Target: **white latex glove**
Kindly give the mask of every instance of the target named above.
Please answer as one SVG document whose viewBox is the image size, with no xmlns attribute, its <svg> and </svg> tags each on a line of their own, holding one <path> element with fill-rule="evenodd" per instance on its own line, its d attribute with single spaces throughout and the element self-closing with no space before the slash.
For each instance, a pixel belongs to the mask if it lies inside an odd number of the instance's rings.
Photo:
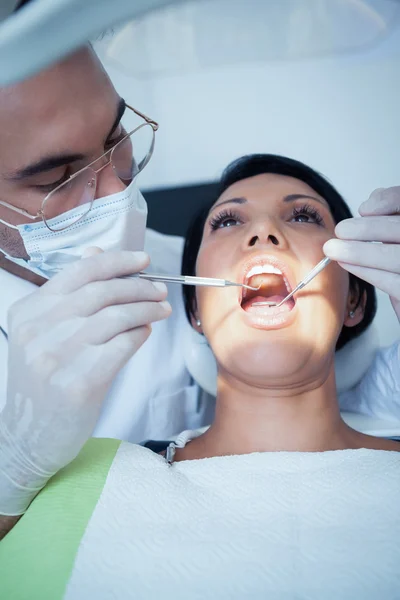
<svg viewBox="0 0 400 600">
<path fill-rule="evenodd" d="M 389 294 L 394 309 L 400 322 L 400 187 L 393 187 L 385 189 L 381 188 L 374 191 L 368 200 L 362 204 L 359 209 L 360 218 L 353 218 L 342 221 L 336 226 L 335 233 L 339 239 L 333 239 L 326 242 L 323 249 L 326 256 L 338 262 L 343 268 Z M 371 244 L 370 241 L 384 242 L 380 244 Z"/>
<path fill-rule="evenodd" d="M 111 384 L 118 372 L 149 336 L 152 322 L 166 318 L 171 312 L 171 306 L 165 301 L 167 289 L 164 284 L 155 284 L 143 279 L 117 279 L 119 277 L 141 271 L 149 265 L 149 258 L 142 252 L 119 251 L 99 254 L 74 263 L 27 297 L 12 306 L 9 315 L 9 364 L 7 397 L 5 406 L 0 415 L 0 515 L 20 515 L 25 511 L 36 494 L 57 471 L 74 459 L 93 431 L 104 399 Z"/>
</svg>

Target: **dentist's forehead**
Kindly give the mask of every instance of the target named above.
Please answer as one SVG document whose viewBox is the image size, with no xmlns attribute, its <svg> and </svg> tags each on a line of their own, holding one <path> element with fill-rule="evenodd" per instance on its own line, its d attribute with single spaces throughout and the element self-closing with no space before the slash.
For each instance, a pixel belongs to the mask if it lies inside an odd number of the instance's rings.
<svg viewBox="0 0 400 600">
<path fill-rule="evenodd" d="M 96 98 L 97 94 L 110 92 L 113 88 L 110 80 L 93 50 L 88 46 L 77 51 L 64 60 L 59 62 L 50 68 L 29 79 L 11 86 L 0 88 L 0 118 L 3 120 L 11 115 L 26 119 L 42 119 L 50 116 L 59 106 L 64 110 L 69 105 L 77 105 L 86 100 Z"/>
<path fill-rule="evenodd" d="M 114 118 L 118 96 L 110 80 L 94 52 L 90 48 L 86 47 L 31 79 L 5 88 L 0 88 L 0 153 L 1 169 L 15 169 L 21 163 L 29 162 L 36 153 L 62 152 L 69 150 L 84 152 L 85 139 L 90 146 L 90 138 L 110 126 L 109 120 Z"/>
</svg>

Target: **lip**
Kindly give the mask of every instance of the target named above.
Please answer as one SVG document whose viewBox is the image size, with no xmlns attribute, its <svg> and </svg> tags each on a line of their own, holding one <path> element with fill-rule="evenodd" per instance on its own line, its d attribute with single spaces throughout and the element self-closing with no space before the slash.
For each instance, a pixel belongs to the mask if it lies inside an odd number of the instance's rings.
<svg viewBox="0 0 400 600">
<path fill-rule="evenodd" d="M 296 301 L 292 309 L 285 303 L 280 308 L 264 306 L 252 307 L 248 310 L 243 310 L 241 306 L 243 298 L 243 288 L 239 289 L 238 300 L 243 317 L 248 324 L 253 327 L 266 330 L 279 329 L 289 325 L 295 320 L 297 309 Z M 247 274 L 254 266 L 268 264 L 280 270 L 291 290 L 296 286 L 294 275 L 289 265 L 281 259 L 271 254 L 258 254 L 247 260 L 241 267 L 238 281 L 245 282 Z"/>
</svg>

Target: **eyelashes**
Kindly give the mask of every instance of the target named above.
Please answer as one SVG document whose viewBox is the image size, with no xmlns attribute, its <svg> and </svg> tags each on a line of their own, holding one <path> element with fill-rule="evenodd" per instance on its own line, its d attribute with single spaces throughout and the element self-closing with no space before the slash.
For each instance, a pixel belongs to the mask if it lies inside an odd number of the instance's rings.
<svg viewBox="0 0 400 600">
<path fill-rule="evenodd" d="M 39 184 L 32 186 L 36 189 L 42 193 L 47 194 L 51 192 L 60 185 L 68 180 L 73 173 L 68 167 L 62 177 L 58 180 L 47 184 Z M 117 128 L 117 132 L 113 134 L 114 136 L 113 138 L 106 141 L 104 147 L 104 153 L 110 150 L 124 138 L 127 134 L 126 130 L 121 125 Z"/>
<path fill-rule="evenodd" d="M 312 224 L 320 226 L 324 226 L 324 221 L 321 215 L 316 208 L 308 204 L 305 204 L 300 207 L 294 207 L 291 214 L 291 220 L 297 223 Z M 210 227 L 212 231 L 235 226 L 243 223 L 243 218 L 236 212 L 230 209 L 225 209 L 210 219 Z"/>
<path fill-rule="evenodd" d="M 60 185 L 69 179 L 69 171 L 67 170 L 60 179 L 54 182 L 52 182 L 48 184 L 39 185 L 37 185 L 33 187 L 42 193 L 47 194 L 48 194 L 53 191 Z"/>
<path fill-rule="evenodd" d="M 300 208 L 294 207 L 292 213 L 292 217 L 295 218 L 306 217 L 307 221 L 296 221 L 299 222 L 314 223 L 318 225 L 323 225 L 324 223 L 323 219 L 319 212 L 311 205 L 305 204 Z"/>
<path fill-rule="evenodd" d="M 228 209 L 225 209 L 215 216 L 210 220 L 210 225 L 212 232 L 218 229 L 233 226 L 228 224 L 230 222 L 235 222 L 235 223 L 239 222 L 241 223 L 242 221 L 239 215 L 233 211 Z"/>
<path fill-rule="evenodd" d="M 113 147 L 115 145 L 124 138 L 127 134 L 126 130 L 120 125 L 116 132 L 114 132 L 112 139 L 108 139 L 105 144 L 105 148 L 106 150 Z"/>
</svg>

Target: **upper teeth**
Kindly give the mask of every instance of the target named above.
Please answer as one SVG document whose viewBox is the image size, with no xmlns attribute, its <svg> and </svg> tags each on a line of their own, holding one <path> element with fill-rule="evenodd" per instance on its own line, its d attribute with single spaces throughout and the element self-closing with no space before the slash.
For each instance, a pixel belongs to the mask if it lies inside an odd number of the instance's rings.
<svg viewBox="0 0 400 600">
<path fill-rule="evenodd" d="M 270 273 L 275 274 L 282 275 L 282 272 L 277 268 L 270 264 L 266 264 L 262 265 L 257 265 L 251 268 L 249 272 L 248 272 L 246 276 L 248 280 L 249 279 L 254 275 L 266 274 Z"/>
</svg>

